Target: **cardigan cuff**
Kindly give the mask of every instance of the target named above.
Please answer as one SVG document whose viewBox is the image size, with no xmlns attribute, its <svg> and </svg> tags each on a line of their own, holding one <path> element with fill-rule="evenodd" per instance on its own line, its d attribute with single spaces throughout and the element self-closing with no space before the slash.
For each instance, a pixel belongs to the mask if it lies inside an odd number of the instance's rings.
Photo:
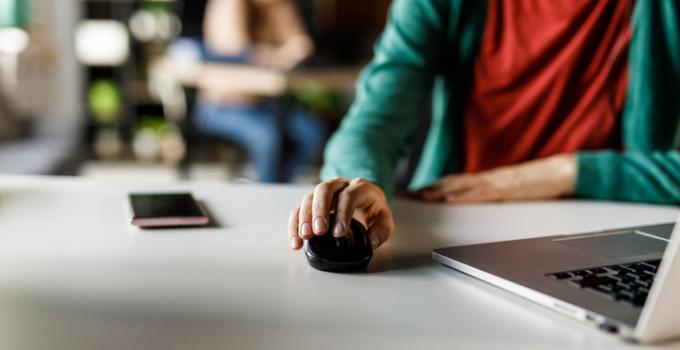
<svg viewBox="0 0 680 350">
<path fill-rule="evenodd" d="M 619 177 L 616 171 L 616 166 L 617 158 L 621 156 L 614 151 L 598 151 L 596 152 L 577 152 L 576 155 L 578 163 L 578 169 L 574 193 L 575 197 L 599 199 L 614 199 L 617 195 L 617 182 Z"/>
</svg>

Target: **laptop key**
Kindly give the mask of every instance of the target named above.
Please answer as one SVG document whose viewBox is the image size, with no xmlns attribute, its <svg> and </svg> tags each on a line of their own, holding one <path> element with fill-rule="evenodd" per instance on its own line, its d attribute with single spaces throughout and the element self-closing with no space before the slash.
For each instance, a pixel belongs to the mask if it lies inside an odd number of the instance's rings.
<svg viewBox="0 0 680 350">
<path fill-rule="evenodd" d="M 596 275 L 603 274 L 607 273 L 607 271 L 605 269 L 601 268 L 597 267 L 599 268 L 593 268 L 586 270 L 588 271 L 592 274 L 598 274 Z"/>
<path fill-rule="evenodd" d="M 630 264 L 630 267 L 634 269 L 639 273 L 650 270 L 650 267 L 646 265 L 641 262 L 637 262 L 637 263 Z"/>
<path fill-rule="evenodd" d="M 646 264 L 643 262 L 641 262 L 636 264 L 636 269 L 641 272 L 650 272 L 654 273 L 656 271 L 656 267 L 651 265 Z"/>
<path fill-rule="evenodd" d="M 604 268 L 612 273 L 617 274 L 624 274 L 630 271 L 627 269 L 622 268 L 618 266 L 606 266 L 608 267 L 604 267 Z"/>
<path fill-rule="evenodd" d="M 637 271 L 633 266 L 633 264 L 621 264 L 623 265 L 619 265 L 619 267 L 628 271 L 629 272 L 631 272 L 636 273 Z"/>
<path fill-rule="evenodd" d="M 650 281 L 644 281 L 638 280 L 634 283 L 636 283 L 636 285 L 641 286 L 646 288 L 650 288 L 652 284 L 652 282 Z"/>
<path fill-rule="evenodd" d="M 577 276 L 581 276 L 583 277 L 591 275 L 591 273 L 586 270 L 579 270 L 581 271 L 576 271 L 570 272 L 574 275 Z"/>
<path fill-rule="evenodd" d="M 647 270 L 646 271 L 642 271 L 644 272 L 640 275 L 644 276 L 647 275 L 652 277 L 653 279 L 656 275 L 656 272 L 655 271 Z"/>
<path fill-rule="evenodd" d="M 597 289 L 603 292 L 609 293 L 613 293 L 618 291 L 622 289 L 618 284 L 603 284 L 601 285 L 596 285 Z"/>
<path fill-rule="evenodd" d="M 636 273 L 629 272 L 624 275 L 634 279 L 638 279 L 639 277 L 640 276 Z"/>
<path fill-rule="evenodd" d="M 634 299 L 636 294 L 632 291 L 628 290 L 621 290 L 616 294 L 617 298 L 617 300 L 632 300 Z"/>
<path fill-rule="evenodd" d="M 616 285 L 621 289 L 631 289 L 633 288 L 633 284 L 631 283 L 624 283 L 620 282 Z"/>
<path fill-rule="evenodd" d="M 634 298 L 632 300 L 633 305 L 638 306 L 643 306 L 646 300 L 647 296 L 647 294 L 635 294 Z"/>
<path fill-rule="evenodd" d="M 554 278 L 560 280 L 570 278 L 575 276 L 569 272 L 562 272 L 560 273 L 555 273 L 551 275 Z"/>
<path fill-rule="evenodd" d="M 640 287 L 640 286 L 649 288 L 653 284 L 653 280 L 649 279 L 640 279 L 633 282 Z"/>
<path fill-rule="evenodd" d="M 643 264 L 654 267 L 654 268 L 658 268 L 658 267 L 660 264 L 661 260 L 657 259 L 658 260 L 654 260 L 644 261 L 640 263 Z"/>
<path fill-rule="evenodd" d="M 636 278 L 628 276 L 621 276 L 621 281 L 625 283 L 628 282 L 632 282 L 636 280 Z"/>
<path fill-rule="evenodd" d="M 607 276 L 587 276 L 579 278 L 574 279 L 571 281 L 582 287 L 586 287 L 591 286 L 602 285 L 615 284 L 617 281 Z"/>
</svg>

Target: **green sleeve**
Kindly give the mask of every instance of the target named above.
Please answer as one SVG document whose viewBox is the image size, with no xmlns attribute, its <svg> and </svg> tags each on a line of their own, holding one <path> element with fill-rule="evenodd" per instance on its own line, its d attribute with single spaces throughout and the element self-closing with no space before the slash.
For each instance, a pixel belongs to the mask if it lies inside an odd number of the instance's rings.
<svg viewBox="0 0 680 350">
<path fill-rule="evenodd" d="M 622 139 L 627 152 L 606 151 L 584 152 L 577 154 L 579 168 L 575 192 L 578 197 L 625 201 L 680 205 L 680 153 L 677 149 L 680 139 L 678 118 L 680 111 L 677 95 L 680 84 L 680 61 L 677 54 L 680 46 L 678 7 L 680 0 L 663 1 L 638 1 L 635 5 L 633 20 L 633 35 L 630 48 L 628 89 L 622 124 Z"/>
<path fill-rule="evenodd" d="M 636 152 L 619 153 L 612 151 L 601 151 L 599 152 L 582 152 L 577 154 L 579 169 L 576 184 L 575 195 L 579 197 L 623 201 L 646 202 L 662 204 L 680 204 L 680 151 Z"/>
<path fill-rule="evenodd" d="M 384 190 L 388 197 L 392 197 L 394 172 L 399 160 L 409 148 L 419 118 L 427 105 L 436 73 L 441 66 L 443 45 L 447 41 L 444 16 L 447 12 L 446 0 L 395 0 L 391 8 L 388 23 L 375 48 L 374 58 L 361 74 L 357 88 L 357 97 L 347 116 L 325 149 L 325 163 L 320 174 L 323 180 L 339 176 L 349 178 L 362 177 L 377 184 Z"/>
</svg>

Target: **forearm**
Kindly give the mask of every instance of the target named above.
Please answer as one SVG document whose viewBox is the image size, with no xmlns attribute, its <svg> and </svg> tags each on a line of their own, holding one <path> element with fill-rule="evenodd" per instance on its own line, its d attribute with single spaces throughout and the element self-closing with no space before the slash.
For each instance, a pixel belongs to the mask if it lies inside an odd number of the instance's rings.
<svg viewBox="0 0 680 350">
<path fill-rule="evenodd" d="M 337 132 L 327 146 L 322 177 L 326 179 L 338 176 L 351 178 L 363 177 L 379 185 L 389 198 L 394 193 L 393 176 L 398 161 L 408 150 L 419 118 L 430 101 L 429 93 L 432 89 L 435 77 L 442 62 L 442 38 L 445 33 L 443 11 L 438 11 L 447 4 L 440 0 L 399 0 L 393 2 L 387 26 L 376 46 L 373 61 L 361 74 L 357 87 L 357 97 L 348 115 Z"/>
<path fill-rule="evenodd" d="M 581 152 L 577 154 L 578 164 L 578 172 L 575 189 L 575 197 L 590 198 L 610 200 L 644 202 L 676 205 L 680 204 L 680 152 L 676 151 L 639 152 L 628 152 L 620 153 L 612 151 L 602 151 L 598 152 Z"/>
</svg>

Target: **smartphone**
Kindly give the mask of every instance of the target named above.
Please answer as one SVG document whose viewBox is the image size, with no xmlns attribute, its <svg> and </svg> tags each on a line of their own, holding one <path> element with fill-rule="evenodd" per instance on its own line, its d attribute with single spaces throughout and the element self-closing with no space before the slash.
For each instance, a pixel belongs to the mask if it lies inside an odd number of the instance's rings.
<svg viewBox="0 0 680 350">
<path fill-rule="evenodd" d="M 132 212 L 132 224 L 142 228 L 174 227 L 189 226 L 203 226 L 208 224 L 210 220 L 208 216 L 198 204 L 190 193 L 141 193 L 129 195 Z"/>
</svg>

